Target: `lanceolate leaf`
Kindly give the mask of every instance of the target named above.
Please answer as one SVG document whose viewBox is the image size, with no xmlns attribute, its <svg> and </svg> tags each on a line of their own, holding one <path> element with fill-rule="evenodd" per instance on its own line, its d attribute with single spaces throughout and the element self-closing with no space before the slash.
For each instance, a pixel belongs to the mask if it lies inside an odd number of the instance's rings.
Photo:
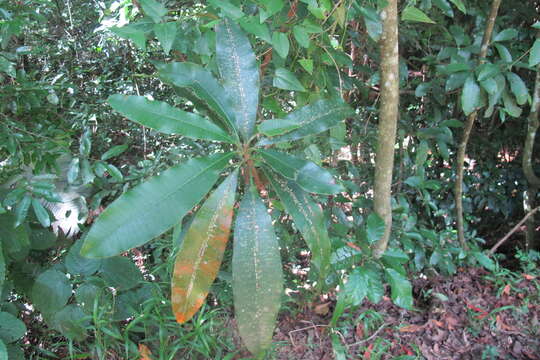
<svg viewBox="0 0 540 360">
<path fill-rule="evenodd" d="M 162 80 L 178 88 L 187 88 L 181 94 L 199 106 L 203 105 L 204 108 L 217 115 L 224 121 L 227 128 L 234 132 L 236 120 L 232 105 L 231 94 L 227 93 L 223 87 L 213 76 L 209 71 L 194 63 L 182 62 L 177 62 L 158 66 L 159 75 Z"/>
<path fill-rule="evenodd" d="M 247 348 L 255 355 L 259 354 L 270 345 L 277 315 L 280 305 L 280 299 L 283 286 L 282 267 L 277 239 L 266 207 L 258 195 L 253 185 L 245 194 L 240 206 L 235 223 L 233 257 L 232 261 L 234 305 L 239 332 Z"/>
<path fill-rule="evenodd" d="M 259 132 L 267 136 L 272 136 L 281 135 L 296 129 L 300 127 L 299 123 L 289 120 L 283 120 L 272 119 L 264 121 L 258 127 Z"/>
<path fill-rule="evenodd" d="M 236 116 L 236 124 L 238 129 L 244 140 L 250 139 L 254 132 L 258 105 L 259 89 L 259 71 L 254 53 L 247 37 L 237 25 L 226 17 L 216 28 L 216 49 L 217 61 L 221 76 L 224 81 L 224 87 L 231 97 Z"/>
<path fill-rule="evenodd" d="M 165 53 L 168 55 L 171 49 L 175 39 L 177 31 L 177 24 L 174 22 L 169 22 L 165 23 L 161 23 L 154 26 L 154 32 L 160 43 Z"/>
<path fill-rule="evenodd" d="M 131 120 L 166 134 L 177 134 L 196 139 L 212 140 L 233 143 L 232 139 L 223 129 L 206 119 L 198 115 L 186 112 L 159 101 L 151 101 L 142 96 L 129 96 L 117 94 L 109 97 L 108 102 L 114 109 Z"/>
<path fill-rule="evenodd" d="M 339 99 L 324 99 L 303 107 L 302 108 L 287 115 L 284 119 L 290 123 L 297 123 L 299 128 L 286 134 L 267 139 L 262 139 L 257 145 L 267 145 L 296 140 L 311 135 L 317 134 L 326 130 L 336 125 L 347 117 L 354 115 L 354 111 L 349 106 Z"/>
<path fill-rule="evenodd" d="M 227 166 L 229 160 L 234 156 L 233 152 L 192 159 L 182 164 L 173 167 L 128 191 L 112 203 L 101 215 L 90 230 L 85 240 L 81 254 L 90 258 L 109 257 L 117 255 L 134 247 L 142 245 L 165 231 L 179 222 L 186 213 L 203 198 L 217 180 L 220 172 Z"/>
<path fill-rule="evenodd" d="M 309 192 L 327 195 L 333 195 L 343 190 L 342 186 L 337 184 L 331 173 L 312 162 L 277 151 L 268 149 L 263 151 L 262 149 L 258 151 L 269 166 L 285 177 L 295 181 L 300 187 Z"/>
<path fill-rule="evenodd" d="M 189 320 L 197 312 L 204 302 L 210 288 L 218 273 L 227 242 L 230 234 L 236 190 L 238 171 L 235 171 L 214 191 L 198 211 L 184 239 L 176 260 L 172 282 L 171 298 L 173 311 L 178 322 L 183 323 Z"/>
<path fill-rule="evenodd" d="M 321 208 L 311 197 L 311 196 L 291 181 L 285 181 L 276 176 L 266 175 L 272 186 L 284 206 L 287 213 L 291 215 L 297 228 L 304 238 L 312 253 L 312 262 L 318 269 L 320 273 L 320 280 L 326 279 L 331 253 L 331 245 L 326 227 L 324 214 Z"/>
<path fill-rule="evenodd" d="M 3 253 L 2 242 L 0 238 L 0 292 L 2 291 L 4 280 L 5 282 L 6 269 L 6 265 L 4 255 Z"/>
</svg>

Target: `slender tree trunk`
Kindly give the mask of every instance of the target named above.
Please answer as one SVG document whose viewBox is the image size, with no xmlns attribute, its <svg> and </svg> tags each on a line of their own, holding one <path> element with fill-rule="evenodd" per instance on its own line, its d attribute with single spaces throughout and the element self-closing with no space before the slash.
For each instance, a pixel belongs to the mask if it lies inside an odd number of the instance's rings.
<svg viewBox="0 0 540 360">
<path fill-rule="evenodd" d="M 375 244 L 373 253 L 375 257 L 379 257 L 386 251 L 391 232 L 392 220 L 391 197 L 391 189 L 394 158 L 394 152 L 399 105 L 399 61 L 397 0 L 387 0 L 387 5 L 380 14 L 383 21 L 383 32 L 380 42 L 381 63 L 380 68 L 381 78 L 380 85 L 381 102 L 379 115 L 378 136 L 378 146 L 376 154 L 374 196 L 374 210 L 385 222 L 385 231 L 383 237 Z"/>
<path fill-rule="evenodd" d="M 463 194 L 464 162 L 468 140 L 475 121 L 477 117 L 477 111 L 475 111 L 468 116 L 463 132 L 462 138 L 458 146 L 458 150 L 456 162 L 456 180 L 454 192 L 455 192 L 455 199 L 456 215 L 458 236 L 461 246 L 466 249 L 467 247 L 464 234 L 463 205 L 462 200 Z M 486 29 L 484 34 L 479 57 L 479 64 L 483 64 L 487 55 L 487 52 L 492 34 L 495 21 L 501 1 L 502 0 L 493 0 L 491 10 L 486 25 Z"/>
<path fill-rule="evenodd" d="M 528 183 L 528 189 L 524 201 L 524 209 L 526 213 L 535 207 L 535 199 L 540 183 L 540 179 L 535 173 L 532 164 L 532 158 L 536 133 L 540 125 L 539 115 L 540 109 L 540 64 L 537 68 L 532 104 L 528 118 L 528 126 L 522 160 L 522 165 L 524 173 Z M 535 240 L 535 220 L 533 215 L 526 221 L 526 244 L 527 248 L 536 250 L 540 249 L 540 242 Z M 537 38 L 540 38 L 540 31 L 537 31 Z"/>
</svg>

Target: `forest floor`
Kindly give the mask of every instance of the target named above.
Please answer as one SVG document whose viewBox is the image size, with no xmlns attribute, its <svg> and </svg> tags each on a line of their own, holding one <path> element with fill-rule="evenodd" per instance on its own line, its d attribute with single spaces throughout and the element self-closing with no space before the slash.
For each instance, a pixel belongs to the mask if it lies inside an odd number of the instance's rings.
<svg viewBox="0 0 540 360">
<path fill-rule="evenodd" d="M 372 304 L 365 300 L 363 304 L 352 312 L 344 314 L 337 328 L 332 332 L 326 325 L 330 320 L 333 302 L 327 302 L 291 316 L 282 316 L 274 337 L 275 349 L 270 358 L 308 360 L 353 359 L 421 359 L 434 360 L 457 359 L 540 359 L 540 282 L 535 276 L 524 273 L 510 273 L 505 276 L 496 276 L 480 268 L 461 268 L 454 277 L 436 277 L 414 280 L 415 310 L 411 311 L 396 307 L 387 296 L 378 304 Z M 248 353 L 238 355 L 235 359 L 249 358 Z"/>
</svg>

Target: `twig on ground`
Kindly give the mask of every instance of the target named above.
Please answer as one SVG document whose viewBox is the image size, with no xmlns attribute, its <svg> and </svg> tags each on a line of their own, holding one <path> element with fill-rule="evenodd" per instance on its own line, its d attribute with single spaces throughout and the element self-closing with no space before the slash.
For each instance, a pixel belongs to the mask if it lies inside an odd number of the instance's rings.
<svg viewBox="0 0 540 360">
<path fill-rule="evenodd" d="M 368 342 L 375 338 L 381 331 L 389 325 L 388 323 L 385 323 L 379 327 L 372 335 L 367 338 L 351 344 L 346 344 L 346 346 L 347 348 L 363 344 L 364 343 Z"/>
<path fill-rule="evenodd" d="M 292 336 L 293 333 L 307 330 L 311 329 L 315 329 L 318 327 L 328 327 L 328 325 L 317 325 L 312 323 L 312 325 L 307 327 L 302 328 L 293 330 L 288 333 L 290 339 L 293 346 L 294 347 L 296 347 L 296 345 Z"/>
</svg>

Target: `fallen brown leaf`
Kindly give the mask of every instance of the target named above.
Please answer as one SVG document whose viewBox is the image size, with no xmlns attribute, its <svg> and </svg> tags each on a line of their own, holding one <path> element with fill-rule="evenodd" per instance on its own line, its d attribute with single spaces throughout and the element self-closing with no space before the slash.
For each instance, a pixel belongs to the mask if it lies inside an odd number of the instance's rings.
<svg viewBox="0 0 540 360">
<path fill-rule="evenodd" d="M 407 332 L 412 333 L 420 331 L 424 329 L 424 325 L 422 325 L 410 324 L 399 329 L 400 332 Z"/>
</svg>

